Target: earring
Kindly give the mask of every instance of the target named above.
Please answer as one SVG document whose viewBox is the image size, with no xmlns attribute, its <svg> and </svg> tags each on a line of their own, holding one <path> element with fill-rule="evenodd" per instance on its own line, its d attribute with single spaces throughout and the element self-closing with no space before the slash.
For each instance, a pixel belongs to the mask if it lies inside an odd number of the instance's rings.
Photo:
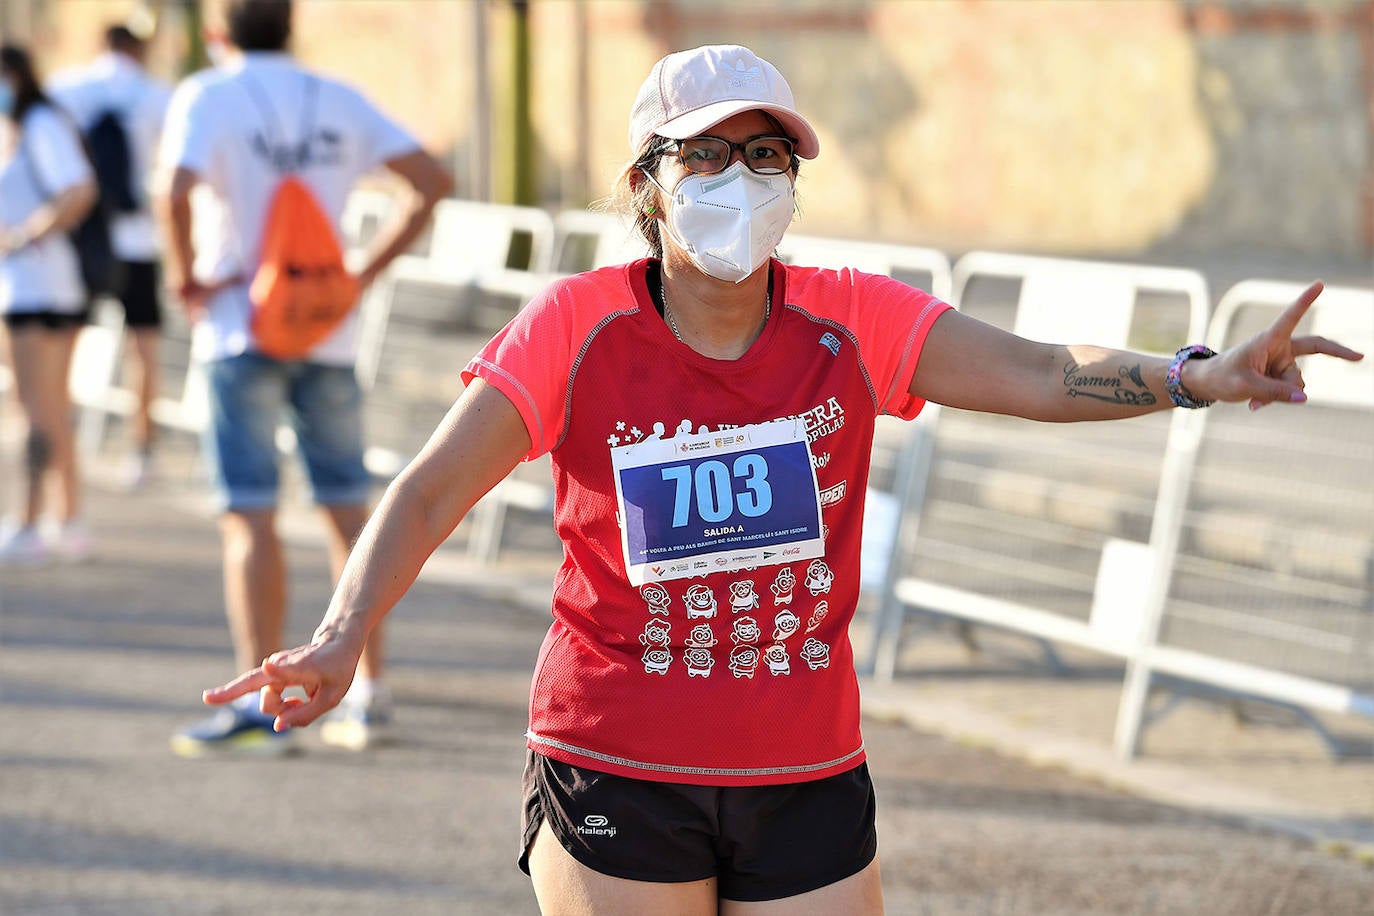
<svg viewBox="0 0 1374 916">
<path fill-rule="evenodd" d="M 652 216 L 657 210 L 656 205 L 650 205 L 645 209 L 644 214 Z"/>
</svg>

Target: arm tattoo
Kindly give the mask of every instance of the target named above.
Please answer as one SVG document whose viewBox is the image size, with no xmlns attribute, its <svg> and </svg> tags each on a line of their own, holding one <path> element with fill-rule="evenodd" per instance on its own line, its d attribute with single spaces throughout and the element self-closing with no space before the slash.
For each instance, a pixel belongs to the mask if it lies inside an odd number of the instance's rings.
<svg viewBox="0 0 1374 916">
<path fill-rule="evenodd" d="M 1115 375 L 1104 375 L 1098 376 L 1083 374 L 1083 368 L 1072 360 L 1064 366 L 1064 385 L 1069 398 L 1086 397 L 1118 404 L 1147 406 L 1155 404 L 1156 398 L 1143 380 L 1140 366 L 1120 367 Z"/>
</svg>

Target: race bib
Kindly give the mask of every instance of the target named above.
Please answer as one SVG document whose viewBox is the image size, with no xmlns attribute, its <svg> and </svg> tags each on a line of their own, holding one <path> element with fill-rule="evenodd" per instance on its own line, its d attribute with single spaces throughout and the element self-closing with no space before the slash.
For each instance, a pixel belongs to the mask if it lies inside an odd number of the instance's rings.
<svg viewBox="0 0 1374 916">
<path fill-rule="evenodd" d="M 822 557 L 824 552 L 819 491 L 802 420 L 789 420 L 700 434 L 682 434 L 670 439 L 653 439 L 611 449 L 624 557 L 630 582 L 634 585 Z"/>
</svg>

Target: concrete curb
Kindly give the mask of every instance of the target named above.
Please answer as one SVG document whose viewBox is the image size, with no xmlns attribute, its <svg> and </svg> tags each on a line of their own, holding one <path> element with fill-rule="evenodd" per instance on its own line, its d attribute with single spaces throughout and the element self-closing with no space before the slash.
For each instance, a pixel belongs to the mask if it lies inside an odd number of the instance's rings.
<svg viewBox="0 0 1374 916">
<path fill-rule="evenodd" d="M 1148 760 L 1122 761 L 1108 747 L 1076 738 L 1018 726 L 967 705 L 917 697 L 917 689 L 877 683 L 867 679 L 860 680 L 864 715 L 896 722 L 958 742 L 983 748 L 1044 768 L 1055 768 L 1149 800 L 1234 819 L 1260 829 L 1286 834 L 1314 844 L 1325 851 L 1364 862 L 1374 856 L 1374 826 L 1346 820 L 1326 820 L 1278 795 L 1239 788 L 1201 775 L 1195 770 Z"/>
</svg>

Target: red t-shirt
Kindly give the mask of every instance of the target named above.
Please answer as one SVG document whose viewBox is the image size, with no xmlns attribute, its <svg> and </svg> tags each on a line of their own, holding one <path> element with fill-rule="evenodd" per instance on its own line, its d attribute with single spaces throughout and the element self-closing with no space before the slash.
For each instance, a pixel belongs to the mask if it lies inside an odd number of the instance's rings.
<svg viewBox="0 0 1374 916">
<path fill-rule="evenodd" d="M 541 648 L 532 685 L 529 748 L 567 763 L 641 779 L 712 785 L 758 785 L 819 779 L 854 768 L 864 760 L 858 688 L 847 631 L 858 600 L 862 517 L 875 417 L 882 412 L 912 419 L 924 404 L 906 392 L 929 329 L 949 305 L 885 276 L 772 264 L 772 311 L 762 334 L 738 361 L 709 359 L 676 339 L 654 306 L 646 281 L 647 259 L 558 280 L 520 312 L 464 369 L 464 381 L 480 377 L 503 392 L 520 411 L 533 443 L 528 459 L 550 451 L 556 493 L 555 523 L 566 553 L 555 582 L 552 625 Z M 684 430 L 695 433 L 802 417 L 814 467 L 825 536 L 824 558 L 633 586 L 626 575 L 610 448 Z"/>
</svg>

